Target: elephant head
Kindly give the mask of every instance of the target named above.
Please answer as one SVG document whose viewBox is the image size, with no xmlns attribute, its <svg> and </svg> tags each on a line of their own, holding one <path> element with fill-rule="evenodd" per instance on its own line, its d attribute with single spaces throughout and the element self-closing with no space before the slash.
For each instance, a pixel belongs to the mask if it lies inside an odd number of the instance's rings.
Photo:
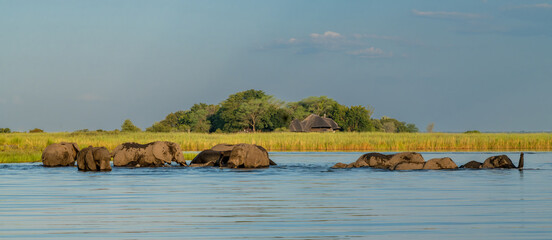
<svg viewBox="0 0 552 240">
<path fill-rule="evenodd" d="M 78 169 L 82 171 L 111 171 L 111 167 L 110 163 L 111 159 L 111 155 L 108 150 L 104 147 L 94 147 L 90 146 L 84 149 L 78 153 L 77 161 Z"/>
</svg>

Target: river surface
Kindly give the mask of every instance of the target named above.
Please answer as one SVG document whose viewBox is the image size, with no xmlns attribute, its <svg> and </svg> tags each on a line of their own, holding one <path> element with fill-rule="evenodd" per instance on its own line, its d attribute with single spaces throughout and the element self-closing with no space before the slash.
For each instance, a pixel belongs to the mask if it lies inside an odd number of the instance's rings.
<svg viewBox="0 0 552 240">
<path fill-rule="evenodd" d="M 354 162 L 362 153 L 274 153 L 270 157 L 280 165 L 268 169 L 250 170 L 169 167 L 157 168 L 113 168 L 113 172 L 79 172 L 75 167 L 45 168 L 39 163 L 0 164 L 0 238 L 5 239 L 329 239 L 552 239 L 552 153 L 525 153 L 525 171 L 511 170 L 492 170 L 388 171 L 369 169 L 329 169 L 336 162 Z M 425 159 L 450 156 L 459 166 L 473 159 L 482 162 L 485 158 L 501 153 L 422 153 Z M 506 153 L 517 166 L 519 153 Z"/>
</svg>

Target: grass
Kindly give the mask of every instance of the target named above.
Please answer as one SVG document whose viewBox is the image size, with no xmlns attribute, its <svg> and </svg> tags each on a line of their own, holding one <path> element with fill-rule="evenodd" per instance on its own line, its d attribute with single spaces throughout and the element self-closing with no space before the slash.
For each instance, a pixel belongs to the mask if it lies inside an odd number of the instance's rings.
<svg viewBox="0 0 552 240">
<path fill-rule="evenodd" d="M 25 152 L 15 151 L 12 151 L 8 152 L 0 152 L 0 163 L 17 163 L 32 162 L 36 162 L 41 160 L 41 152 Z"/>
<path fill-rule="evenodd" d="M 200 151 L 221 143 L 251 143 L 263 146 L 270 151 L 412 151 L 422 151 L 426 152 L 437 151 L 552 151 L 552 133 L 476 133 L 472 134 L 456 133 L 350 133 L 346 132 L 328 133 L 255 133 L 217 134 L 189 133 L 151 133 L 147 132 L 129 133 L 95 132 L 75 133 L 60 133 L 16 133 L 0 134 L 0 164 L 14 158 L 24 161 L 29 160 L 40 161 L 40 154 L 47 145 L 58 142 L 75 142 L 82 148 L 89 146 L 104 146 L 111 150 L 121 143 L 128 142 L 148 143 L 154 141 L 171 141 L 180 144 L 183 151 Z M 184 158 L 191 159 L 196 153 L 186 153 Z"/>
</svg>

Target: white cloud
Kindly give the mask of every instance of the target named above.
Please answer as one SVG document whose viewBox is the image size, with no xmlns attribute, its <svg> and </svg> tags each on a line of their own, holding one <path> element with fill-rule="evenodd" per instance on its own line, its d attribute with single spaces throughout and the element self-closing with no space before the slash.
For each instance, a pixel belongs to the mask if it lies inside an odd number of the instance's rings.
<svg viewBox="0 0 552 240">
<path fill-rule="evenodd" d="M 378 58 L 387 57 L 391 57 L 394 55 L 391 53 L 387 53 L 385 52 L 381 49 L 373 47 L 369 47 L 371 48 L 360 49 L 360 50 L 349 51 L 348 54 L 351 55 L 366 58 Z"/>
<path fill-rule="evenodd" d="M 428 11 L 424 11 L 412 10 L 412 13 L 417 16 L 433 18 L 455 19 L 462 19 L 466 20 L 473 19 L 477 19 L 484 18 L 484 16 L 479 14 L 469 13 L 454 12 L 434 11 L 436 12 Z"/>
<path fill-rule="evenodd" d="M 322 34 L 314 33 L 310 34 L 311 38 L 316 39 L 322 39 L 320 38 L 327 39 L 331 39 L 340 38 L 343 36 L 337 32 L 327 31 L 326 32 Z"/>
<path fill-rule="evenodd" d="M 270 46 L 261 48 L 262 49 L 289 49 L 293 51 L 297 54 L 319 54 L 330 53 L 348 55 L 366 58 L 374 58 L 393 57 L 392 53 L 385 52 L 382 50 L 373 46 L 370 42 L 373 39 L 380 41 L 405 43 L 406 41 L 398 37 L 378 35 L 364 34 L 343 35 L 337 32 L 331 31 L 327 31 L 323 33 L 312 33 L 302 38 L 298 37 L 292 37 L 285 40 L 281 40 Z"/>
</svg>

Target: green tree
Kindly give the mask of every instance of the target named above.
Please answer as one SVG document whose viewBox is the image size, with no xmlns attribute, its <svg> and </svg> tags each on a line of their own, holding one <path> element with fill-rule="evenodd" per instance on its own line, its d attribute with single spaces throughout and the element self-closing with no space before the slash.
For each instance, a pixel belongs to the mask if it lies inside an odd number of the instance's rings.
<svg viewBox="0 0 552 240">
<path fill-rule="evenodd" d="M 146 131 L 149 132 L 171 132 L 172 130 L 171 126 L 168 125 L 168 124 L 161 122 L 156 122 L 150 127 L 146 128 Z"/>
<path fill-rule="evenodd" d="M 124 132 L 140 132 L 141 130 L 141 129 L 134 125 L 130 119 L 126 119 L 122 125 L 121 126 L 121 131 Z"/>
<path fill-rule="evenodd" d="M 265 126 L 267 117 L 263 114 L 267 112 L 266 109 L 259 109 L 258 106 L 266 107 L 270 104 L 263 104 L 261 103 L 273 97 L 266 95 L 263 91 L 251 89 L 230 95 L 226 100 L 222 102 L 220 107 L 212 120 L 213 122 L 213 126 L 211 130 L 221 129 L 226 132 L 236 132 L 245 129 L 253 124 L 256 128 L 260 126 Z"/>
<path fill-rule="evenodd" d="M 180 118 L 179 122 L 190 127 L 190 131 L 197 132 L 209 132 L 211 125 L 211 119 L 210 121 L 211 116 L 215 114 L 219 107 L 215 105 L 210 105 L 203 103 L 195 104 L 187 111 L 185 111 L 185 114 Z"/>
<path fill-rule="evenodd" d="M 397 119 L 391 118 L 384 116 L 380 119 L 381 123 L 385 132 L 390 132 L 390 130 L 394 128 L 395 129 L 391 132 L 417 132 L 420 130 L 413 124 L 408 124 L 405 122 L 398 121 Z"/>
<path fill-rule="evenodd" d="M 257 129 L 267 127 L 273 123 L 270 120 L 270 116 L 266 114 L 277 104 L 272 96 L 265 95 L 260 98 L 251 99 L 242 103 L 238 108 L 235 115 L 239 118 L 240 122 L 243 126 L 251 127 L 251 129 L 256 133 Z"/>
<path fill-rule="evenodd" d="M 366 131 L 375 131 L 371 121 L 371 117 L 372 111 L 362 106 L 351 106 L 346 113 L 346 125 L 348 131 L 355 131 L 359 132 Z"/>
<path fill-rule="evenodd" d="M 337 108 L 338 108 L 339 104 L 338 102 L 333 99 L 329 98 L 326 96 L 313 96 L 303 99 L 296 103 L 303 107 L 306 111 L 306 112 L 314 114 L 321 116 L 328 115 Z"/>
<path fill-rule="evenodd" d="M 11 133 L 11 129 L 9 128 L 0 128 L 0 133 Z"/>
</svg>

